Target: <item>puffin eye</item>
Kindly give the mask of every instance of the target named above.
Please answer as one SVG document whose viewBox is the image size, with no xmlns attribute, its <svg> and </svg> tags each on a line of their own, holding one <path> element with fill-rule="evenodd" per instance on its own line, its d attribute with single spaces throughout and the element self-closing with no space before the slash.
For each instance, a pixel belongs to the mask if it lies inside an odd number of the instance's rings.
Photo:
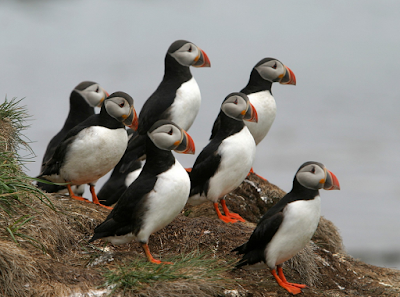
<svg viewBox="0 0 400 297">
<path fill-rule="evenodd" d="M 123 102 L 118 105 L 122 108 L 123 106 L 124 108 L 125 103 L 126 102 Z"/>
<path fill-rule="evenodd" d="M 278 68 L 277 67 L 277 63 L 275 62 L 274 66 L 271 67 L 274 69 Z"/>
<path fill-rule="evenodd" d="M 98 85 L 95 92 L 97 92 L 98 94 L 99 90 L 99 86 Z"/>
<path fill-rule="evenodd" d="M 171 127 L 171 130 L 167 133 L 170 135 L 174 134 L 173 133 L 173 129 Z"/>
<path fill-rule="evenodd" d="M 310 172 L 314 174 L 315 172 L 315 168 L 313 166 Z"/>
<path fill-rule="evenodd" d="M 237 106 L 238 102 L 238 99 L 236 98 L 234 102 L 234 104 L 236 104 Z"/>
<path fill-rule="evenodd" d="M 191 44 L 188 50 L 188 52 L 192 52 L 192 47 Z"/>
</svg>

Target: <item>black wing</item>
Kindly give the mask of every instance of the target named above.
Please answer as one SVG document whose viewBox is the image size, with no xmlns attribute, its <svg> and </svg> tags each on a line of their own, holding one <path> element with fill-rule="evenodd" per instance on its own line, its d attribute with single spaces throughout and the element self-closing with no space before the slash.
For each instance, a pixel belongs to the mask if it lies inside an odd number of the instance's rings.
<svg viewBox="0 0 400 297">
<path fill-rule="evenodd" d="M 266 219 L 262 220 L 257 226 L 250 237 L 248 242 L 232 250 L 244 255 L 243 257 L 235 267 L 241 267 L 245 265 L 249 265 L 257 263 L 263 261 L 265 262 L 265 258 L 264 251 L 267 245 L 275 234 L 279 228 L 283 220 L 283 212 L 279 212 Z"/>
<path fill-rule="evenodd" d="M 55 174 L 59 174 L 60 169 L 65 159 L 65 156 L 67 152 L 70 145 L 72 144 L 76 137 L 76 135 L 71 137 L 67 138 L 58 145 L 53 155 L 50 160 L 42 165 L 42 171 L 38 178 L 43 178 L 41 177 L 49 176 Z"/>
<path fill-rule="evenodd" d="M 100 238 L 117 235 L 124 235 L 131 232 L 135 234 L 140 230 L 144 214 L 147 208 L 146 202 L 146 198 L 154 188 L 157 178 L 156 176 L 142 172 L 139 176 L 126 190 L 119 199 L 116 205 L 104 222 L 95 228 L 93 237 L 90 240 L 90 242 Z"/>
<path fill-rule="evenodd" d="M 205 147 L 196 160 L 190 173 L 189 174 L 191 182 L 191 187 L 190 196 L 198 194 L 207 193 L 208 189 L 209 180 L 215 173 L 218 169 L 220 163 L 221 157 L 217 152 L 219 145 L 212 141 Z"/>
<path fill-rule="evenodd" d="M 265 261 L 264 251 L 267 245 L 275 234 L 279 228 L 283 220 L 283 211 L 288 203 L 295 200 L 296 195 L 292 191 L 287 194 L 265 213 L 261 219 L 247 242 L 233 250 L 240 254 L 244 254 L 243 259 L 236 265 L 239 267 L 249 264 L 249 265 L 257 263 L 261 261 Z"/>
</svg>

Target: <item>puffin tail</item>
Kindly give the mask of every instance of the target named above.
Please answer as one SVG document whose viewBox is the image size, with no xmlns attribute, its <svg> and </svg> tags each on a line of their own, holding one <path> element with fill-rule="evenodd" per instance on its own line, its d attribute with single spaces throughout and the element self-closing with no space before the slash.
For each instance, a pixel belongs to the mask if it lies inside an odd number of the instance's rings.
<svg viewBox="0 0 400 297">
<path fill-rule="evenodd" d="M 265 260 L 263 250 L 253 250 L 244 254 L 244 255 L 240 261 L 236 264 L 236 268 L 241 268 L 242 266 L 255 264 L 261 262 L 265 262 Z"/>
<path fill-rule="evenodd" d="M 90 240 L 89 239 L 89 243 L 102 238 L 112 236 L 116 234 L 119 227 L 120 227 L 118 223 L 111 218 L 108 218 L 94 229 L 94 234 Z M 110 216 L 112 212 L 108 215 Z"/>
<path fill-rule="evenodd" d="M 244 245 L 239 246 L 232 250 L 230 251 L 232 252 L 236 252 L 238 254 L 244 254 L 246 249 L 246 243 L 242 244 Z"/>
</svg>

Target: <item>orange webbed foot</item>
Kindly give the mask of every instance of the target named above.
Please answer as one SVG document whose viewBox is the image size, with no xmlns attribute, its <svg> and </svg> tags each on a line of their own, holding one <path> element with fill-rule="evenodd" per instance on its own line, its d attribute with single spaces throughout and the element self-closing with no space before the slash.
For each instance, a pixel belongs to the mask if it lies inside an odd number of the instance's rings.
<svg viewBox="0 0 400 297">
<path fill-rule="evenodd" d="M 245 221 L 240 215 L 236 213 L 230 212 L 226 205 L 225 199 L 221 199 L 221 204 L 224 212 L 226 216 L 237 221 L 245 222 Z"/>
<path fill-rule="evenodd" d="M 222 213 L 220 211 L 218 207 L 218 203 L 213 203 L 215 210 L 219 219 L 220 219 L 226 223 L 236 223 L 237 221 L 237 219 L 230 217 L 222 215 Z"/>
</svg>

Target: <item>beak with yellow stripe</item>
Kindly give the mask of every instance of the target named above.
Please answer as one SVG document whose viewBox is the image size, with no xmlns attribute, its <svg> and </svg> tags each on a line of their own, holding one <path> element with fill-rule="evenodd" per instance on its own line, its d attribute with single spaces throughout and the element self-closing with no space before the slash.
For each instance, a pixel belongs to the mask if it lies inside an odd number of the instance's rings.
<svg viewBox="0 0 400 297">
<path fill-rule="evenodd" d="M 244 120 L 252 122 L 257 122 L 258 120 L 257 112 L 253 105 L 250 102 L 248 98 L 244 93 L 238 92 L 233 92 L 226 97 L 223 102 L 221 106 L 221 110 L 228 116 L 237 120 Z"/>
<path fill-rule="evenodd" d="M 322 163 L 310 161 L 305 163 L 301 166 L 296 174 L 295 178 L 303 187 L 314 190 L 324 189 L 327 190 L 340 190 L 340 185 L 338 180 L 336 176 L 323 165 Z"/>
<path fill-rule="evenodd" d="M 210 61 L 206 53 L 197 46 L 191 42 L 184 40 L 178 40 L 171 44 L 168 50 L 167 54 L 171 56 L 180 64 L 187 67 L 191 66 L 198 67 L 211 67 Z"/>
<path fill-rule="evenodd" d="M 107 97 L 107 98 L 104 102 L 105 108 L 109 115 L 110 115 L 130 128 L 137 131 L 138 123 L 138 118 L 136 112 L 134 108 L 134 102 L 131 96 L 126 93 L 122 92 L 116 92 Z"/>
<path fill-rule="evenodd" d="M 273 58 L 264 58 L 255 65 L 254 70 L 258 72 L 261 78 L 272 83 L 275 82 L 279 82 L 280 84 L 291 85 L 296 85 L 296 78 L 294 72 L 288 67 L 278 60 Z"/>
<path fill-rule="evenodd" d="M 147 133 L 149 138 L 151 139 L 155 146 L 163 150 L 173 150 L 179 153 L 188 154 L 195 154 L 195 146 L 194 142 L 192 138 L 189 134 L 174 123 L 168 120 L 159 120 L 151 127 Z"/>
</svg>

